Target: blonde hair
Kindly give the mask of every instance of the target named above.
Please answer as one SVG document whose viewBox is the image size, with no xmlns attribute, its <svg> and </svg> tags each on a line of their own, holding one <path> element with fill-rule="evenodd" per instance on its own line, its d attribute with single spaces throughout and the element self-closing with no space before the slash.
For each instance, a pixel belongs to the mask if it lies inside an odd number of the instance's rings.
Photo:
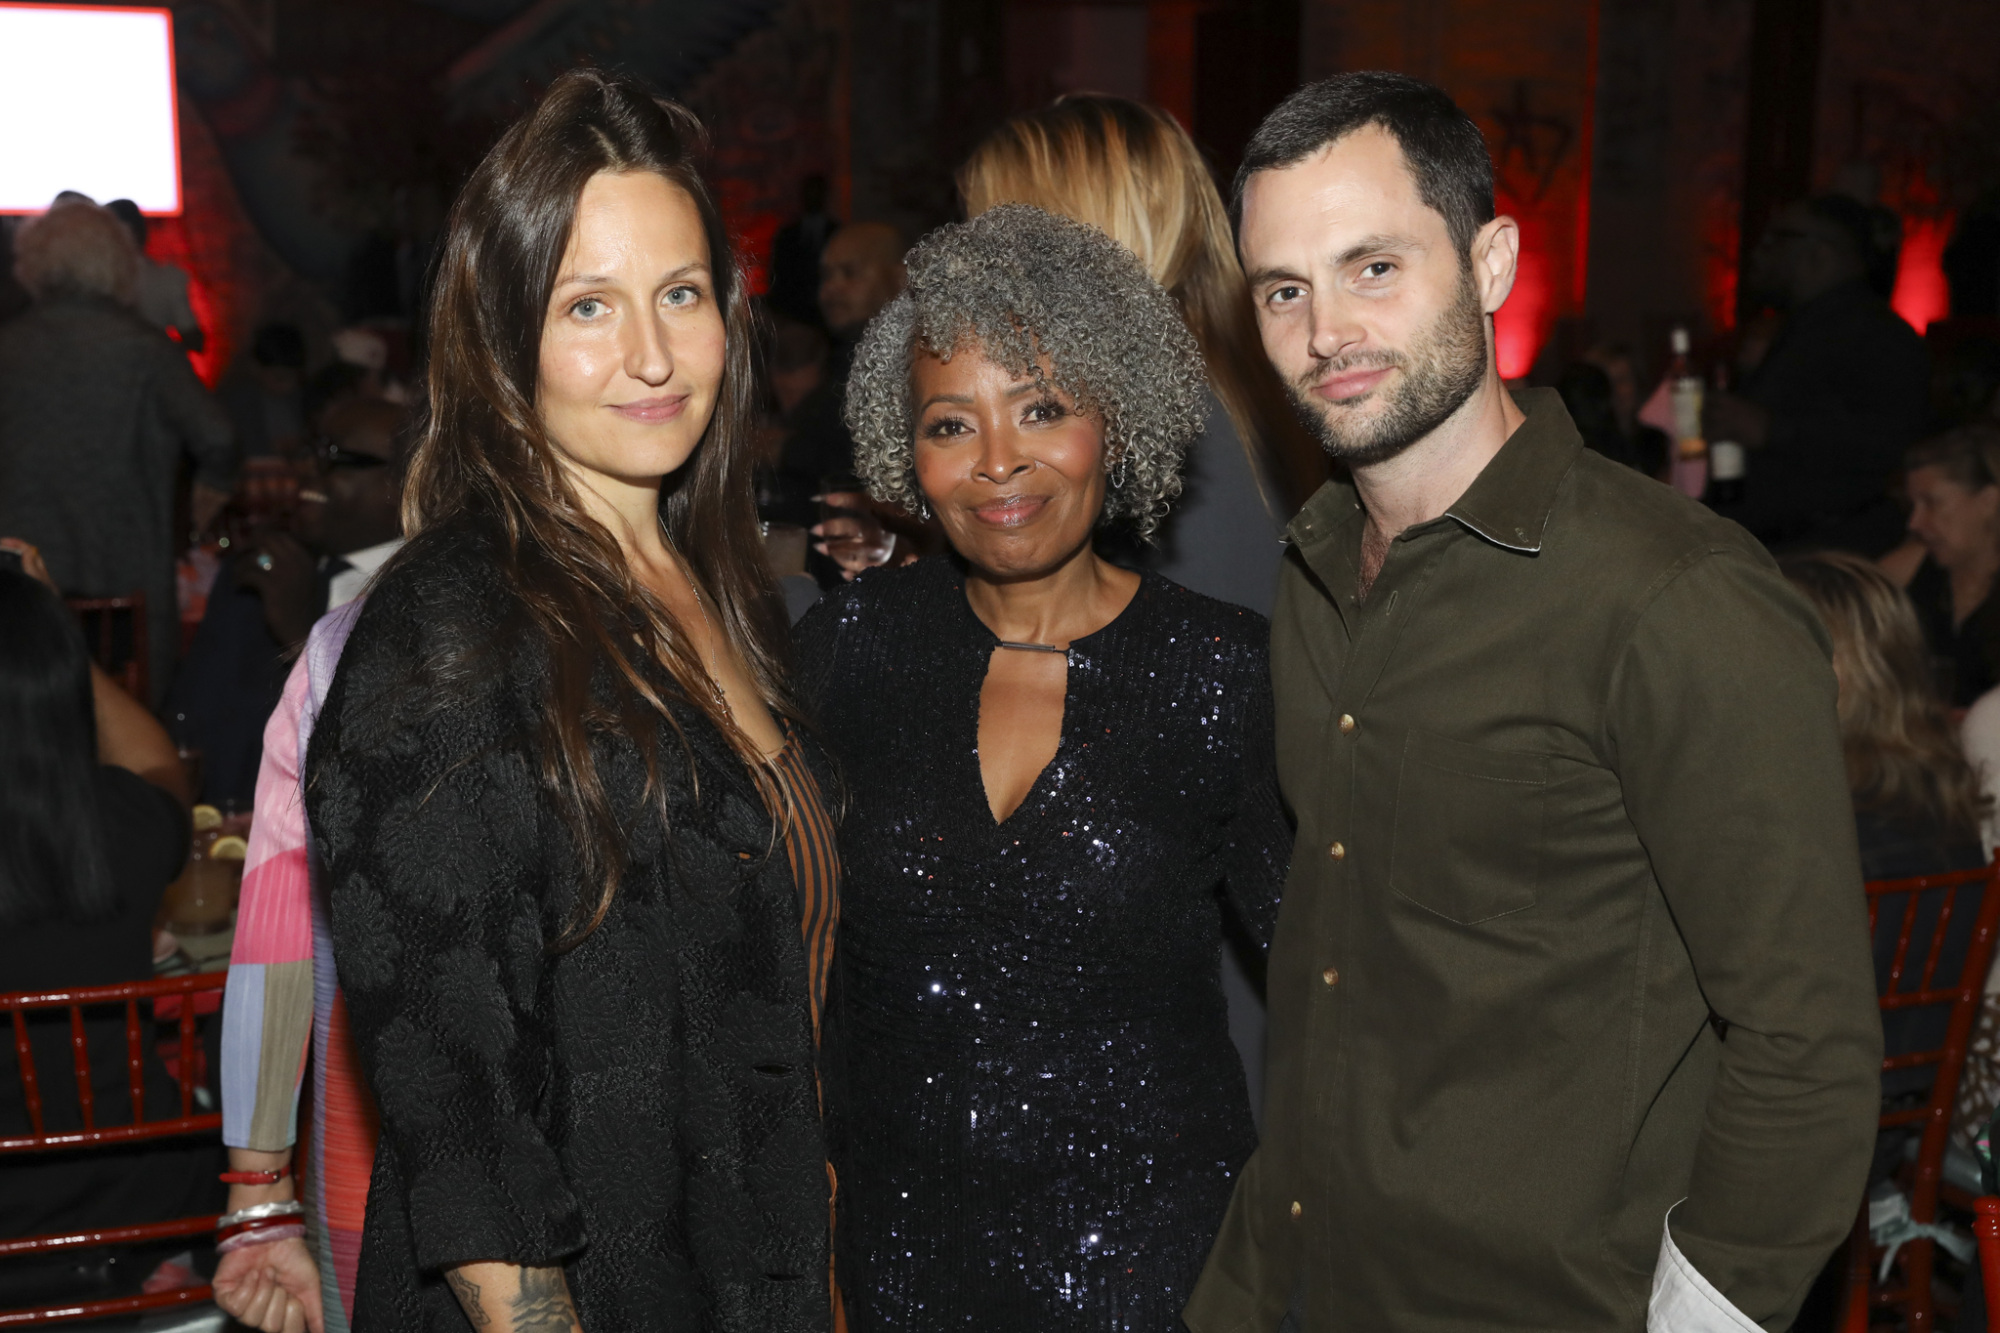
<svg viewBox="0 0 2000 1333">
<path fill-rule="evenodd" d="M 1966 756 L 1932 681 L 1928 648 L 1910 599 L 1871 562 L 1847 553 L 1825 552 L 1785 559 L 1781 566 L 1786 576 L 1812 603 L 1832 638 L 1835 673 L 1839 681 L 1838 712 L 1851 790 L 1858 806 L 1918 822 L 1938 822 L 1955 835 L 1975 836 L 1991 804 Z"/>
<path fill-rule="evenodd" d="M 128 306 L 135 304 L 140 255 L 126 226 L 110 210 L 82 200 L 67 200 L 23 224 L 15 239 L 14 275 L 38 301 L 67 296 L 107 298 Z"/>
<path fill-rule="evenodd" d="M 1266 359 L 1224 205 L 1205 163 L 1187 133 L 1165 111 L 1123 98 L 1088 94 L 1068 96 L 1005 122 L 976 149 L 957 175 L 960 193 L 969 218 L 1007 201 L 1023 203 L 1097 227 L 1138 256 L 1152 278 L 1172 295 L 1200 347 L 1212 386 L 1253 459 L 1260 455 L 1268 466 L 1253 471 L 1274 478 L 1285 492 L 1272 507 L 1284 520 L 1328 477 L 1327 460 L 1300 425 L 1278 378 Z"/>
</svg>

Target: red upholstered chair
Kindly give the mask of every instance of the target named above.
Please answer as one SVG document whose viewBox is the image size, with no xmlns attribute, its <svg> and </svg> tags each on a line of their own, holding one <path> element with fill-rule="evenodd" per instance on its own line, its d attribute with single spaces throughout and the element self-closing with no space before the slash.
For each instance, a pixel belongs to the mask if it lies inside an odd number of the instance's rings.
<svg viewBox="0 0 2000 1333">
<path fill-rule="evenodd" d="M 1884 1075 L 1932 1066 L 1935 1071 L 1926 1101 L 1913 1107 L 1884 1111 L 1880 1128 L 1922 1128 L 1907 1199 L 1912 1223 L 1935 1224 L 1942 1172 L 1956 1094 L 1967 1048 L 1980 1005 L 2000 919 L 2000 861 L 1981 869 L 1866 884 L 1872 939 L 1884 938 L 1880 922 L 1894 926 L 1895 946 L 1886 984 L 1877 989 L 1883 1017 L 1927 1009 L 1947 1012 L 1941 1044 L 1903 1050 L 1884 1059 Z M 1872 1310 L 1894 1309 L 1910 1333 L 1930 1333 L 1936 1326 L 1932 1286 L 1936 1242 L 1920 1236 L 1908 1240 L 1897 1250 L 1889 1282 L 1873 1281 L 1881 1252 L 1869 1238 L 1868 1205 L 1864 1200 L 1849 1246 L 1848 1288 L 1842 1333 L 1866 1333 Z M 1965 950 L 1962 960 L 1945 957 L 1961 941 Z"/>
<path fill-rule="evenodd" d="M 1974 1227 L 1984 1288 L 1990 1308 L 1995 1302 L 1995 1293 L 2000 1293 L 2000 1197 L 1983 1196 L 1974 1200 Z"/>
<path fill-rule="evenodd" d="M 10 1024 L 30 1134 L 0 1138 L 0 1160 L 27 1153 L 74 1152 L 172 1136 L 220 1134 L 220 1112 L 199 1113 L 194 1103 L 197 1001 L 223 989 L 227 973 L 218 972 L 66 991 L 0 995 L 0 1019 Z M 132 1119 L 108 1124 L 95 1104 L 85 1012 L 123 1005 Z M 218 1217 L 208 1215 L 54 1235 L 0 1238 L 0 1258 L 98 1246 L 132 1244 L 213 1234 Z M 212 1292 L 206 1286 L 26 1309 L 0 1310 L 0 1328 L 124 1314 L 208 1300 Z M 177 1021 L 176 1081 L 179 1091 L 179 1114 L 167 1119 L 145 1120 L 145 1053 L 163 1016 Z M 46 1010 L 67 1010 L 72 1054 L 71 1071 L 37 1069 L 33 1056 L 27 1015 Z M 50 1132 L 45 1125 L 42 1088 L 66 1072 L 74 1078 L 83 1128 Z"/>
<path fill-rule="evenodd" d="M 97 598 L 70 597 L 65 601 L 81 621 L 92 658 L 102 669 L 142 703 L 148 702 L 148 646 L 146 598 L 143 593 L 135 591 L 125 596 Z M 122 656 L 119 652 L 119 628 L 127 625 L 127 650 Z"/>
</svg>

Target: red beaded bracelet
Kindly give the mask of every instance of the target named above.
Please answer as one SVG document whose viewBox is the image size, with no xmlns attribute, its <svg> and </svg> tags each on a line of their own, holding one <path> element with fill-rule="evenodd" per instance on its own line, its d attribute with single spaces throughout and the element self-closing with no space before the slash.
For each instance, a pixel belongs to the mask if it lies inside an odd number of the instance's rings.
<svg viewBox="0 0 2000 1333">
<path fill-rule="evenodd" d="M 290 1175 L 289 1164 L 272 1171 L 227 1171 L 219 1174 L 219 1179 L 222 1183 L 267 1186 L 279 1183 Z"/>
</svg>

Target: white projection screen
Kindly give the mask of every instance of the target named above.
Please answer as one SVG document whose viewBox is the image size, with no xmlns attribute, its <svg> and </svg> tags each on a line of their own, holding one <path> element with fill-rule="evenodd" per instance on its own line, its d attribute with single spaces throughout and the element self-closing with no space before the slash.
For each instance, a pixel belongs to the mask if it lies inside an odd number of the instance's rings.
<svg viewBox="0 0 2000 1333">
<path fill-rule="evenodd" d="M 181 199 L 171 20 L 166 9 L 0 3 L 0 214 L 39 213 L 63 190 L 77 190 L 100 202 L 129 197 L 148 215 L 178 215 Z"/>
</svg>

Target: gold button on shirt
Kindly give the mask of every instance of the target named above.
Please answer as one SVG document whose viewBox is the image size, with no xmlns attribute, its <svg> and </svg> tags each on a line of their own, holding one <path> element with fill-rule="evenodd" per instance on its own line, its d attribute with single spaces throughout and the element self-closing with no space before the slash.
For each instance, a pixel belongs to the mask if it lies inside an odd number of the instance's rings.
<svg viewBox="0 0 2000 1333">
<path fill-rule="evenodd" d="M 1445 514 L 1397 534 L 1367 598 L 1356 597 L 1365 515 L 1350 480 L 1329 482 L 1292 525 L 1272 625 L 1277 767 L 1300 831 L 1269 961 L 1269 1097 L 1263 1135 L 1184 1317 L 1194 1333 L 1227 1333 L 1291 1302 L 1295 1275 L 1310 1274 L 1299 1315 L 1305 1328 L 1429 1330 L 1458 1327 L 1635 1329 L 1644 1318 L 1668 1209 L 1680 1254 L 1754 1323 L 1784 1327 L 1861 1199 L 1879 1111 L 1881 1031 L 1825 628 L 1749 534 L 1647 477 L 1587 450 L 1552 390 L 1516 394 L 1527 418 Z M 1273 1238 L 1258 1223 L 1298 1203 L 1316 1218 L 1311 1230 Z M 1351 857 L 1333 831 L 1367 841 L 1369 857 Z M 1710 1007 L 1731 1024 L 1724 1044 L 1707 1022 Z"/>
</svg>

